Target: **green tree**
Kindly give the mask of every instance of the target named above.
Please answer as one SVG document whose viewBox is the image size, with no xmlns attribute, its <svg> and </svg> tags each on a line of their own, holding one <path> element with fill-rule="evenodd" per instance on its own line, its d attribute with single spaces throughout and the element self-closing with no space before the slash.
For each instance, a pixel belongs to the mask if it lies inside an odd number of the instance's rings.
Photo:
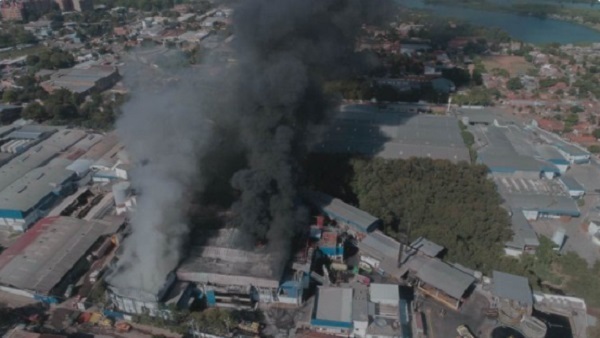
<svg viewBox="0 0 600 338">
<path fill-rule="evenodd" d="M 486 167 L 465 162 L 454 164 L 448 161 L 423 158 L 413 158 L 408 160 L 362 159 L 358 158 L 352 159 L 327 155 L 312 155 L 309 161 L 308 167 L 310 186 L 357 204 L 362 209 L 382 219 L 384 232 L 393 237 L 398 238 L 410 228 L 411 240 L 422 235 L 448 248 L 449 260 L 459 262 L 473 268 L 488 271 L 492 269 L 502 252 L 502 245 L 510 236 L 509 220 L 506 211 L 500 207 L 501 199 L 493 182 L 487 178 L 488 171 Z"/>
<path fill-rule="evenodd" d="M 523 88 L 523 85 L 521 81 L 518 77 L 512 77 L 514 78 L 510 78 L 507 82 L 507 89 L 514 91 L 519 90 Z"/>
<path fill-rule="evenodd" d="M 4 91 L 2 98 L 3 102 L 7 103 L 11 103 L 16 102 L 18 97 L 18 93 L 15 90 L 11 89 L 6 89 L 8 90 Z"/>
<path fill-rule="evenodd" d="M 26 119 L 34 120 L 37 122 L 42 122 L 48 119 L 48 114 L 46 111 L 45 107 L 36 102 L 34 102 L 29 104 L 23 109 L 22 113 L 22 117 Z"/>
<path fill-rule="evenodd" d="M 475 69 L 472 74 L 472 80 L 473 84 L 478 85 L 482 85 L 483 83 L 483 79 L 481 71 Z"/>
<path fill-rule="evenodd" d="M 600 146 L 598 145 L 591 145 L 588 147 L 588 151 L 590 151 L 592 153 L 596 154 L 600 153 Z"/>
<path fill-rule="evenodd" d="M 447 79 L 451 80 L 457 87 L 468 85 L 471 80 L 471 77 L 468 70 L 462 68 L 454 67 L 455 68 L 442 69 L 442 76 Z"/>
<path fill-rule="evenodd" d="M 600 129 L 595 129 L 592 133 L 592 134 L 596 139 L 600 139 Z"/>
</svg>

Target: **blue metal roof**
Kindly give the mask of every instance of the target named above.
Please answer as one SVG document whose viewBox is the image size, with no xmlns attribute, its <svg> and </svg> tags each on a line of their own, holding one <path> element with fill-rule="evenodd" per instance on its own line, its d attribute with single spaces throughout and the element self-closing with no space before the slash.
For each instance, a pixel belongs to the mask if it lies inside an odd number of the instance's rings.
<svg viewBox="0 0 600 338">
<path fill-rule="evenodd" d="M 353 324 L 350 322 L 333 321 L 329 320 L 315 319 L 311 319 L 311 322 L 310 322 L 312 326 L 330 327 L 343 328 L 352 328 Z"/>
<path fill-rule="evenodd" d="M 296 281 L 286 281 L 280 286 L 280 290 L 283 290 L 285 294 L 289 297 L 293 297 L 295 298 L 299 296 L 300 292 L 300 284 Z"/>
<path fill-rule="evenodd" d="M 325 255 L 330 256 L 334 256 L 343 255 L 344 251 L 343 247 L 339 246 L 341 247 L 319 247 L 319 248 Z"/>
</svg>

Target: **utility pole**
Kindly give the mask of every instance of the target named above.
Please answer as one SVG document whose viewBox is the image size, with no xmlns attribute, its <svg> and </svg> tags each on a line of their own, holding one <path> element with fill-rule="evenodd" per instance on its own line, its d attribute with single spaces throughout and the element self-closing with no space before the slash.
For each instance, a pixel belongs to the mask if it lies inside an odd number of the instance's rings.
<svg viewBox="0 0 600 338">
<path fill-rule="evenodd" d="M 409 222 L 406 234 L 402 235 L 403 234 L 400 235 L 401 239 L 399 240 L 400 244 L 400 250 L 399 248 L 397 267 L 401 267 L 402 263 L 403 264 L 405 248 L 412 248 L 410 245 L 410 234 L 412 225 L 412 221 L 410 222 Z"/>
</svg>

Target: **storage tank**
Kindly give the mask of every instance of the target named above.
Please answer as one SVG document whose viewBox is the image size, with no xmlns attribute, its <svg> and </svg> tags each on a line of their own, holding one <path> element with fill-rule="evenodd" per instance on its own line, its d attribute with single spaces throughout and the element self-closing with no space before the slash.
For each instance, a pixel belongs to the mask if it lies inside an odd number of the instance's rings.
<svg viewBox="0 0 600 338">
<path fill-rule="evenodd" d="M 117 206 L 124 205 L 130 193 L 130 183 L 128 182 L 120 182 L 113 185 L 112 188 L 115 204 Z"/>
</svg>

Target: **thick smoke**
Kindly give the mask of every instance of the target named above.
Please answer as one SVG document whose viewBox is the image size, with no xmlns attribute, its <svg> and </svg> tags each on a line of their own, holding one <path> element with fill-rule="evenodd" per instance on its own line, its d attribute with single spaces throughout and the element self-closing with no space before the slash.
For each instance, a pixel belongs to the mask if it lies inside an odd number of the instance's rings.
<svg viewBox="0 0 600 338">
<path fill-rule="evenodd" d="M 210 132 L 210 128 L 197 104 L 201 104 L 191 80 L 167 83 L 157 88 L 151 84 L 161 81 L 146 74 L 138 78 L 139 74 L 133 75 L 137 67 L 133 66 L 128 69 L 129 76 L 138 81 L 128 83 L 135 88 L 131 98 L 123 107 L 124 114 L 117 123 L 118 136 L 137 165 L 131 174 L 132 183 L 138 192 L 137 210 L 131 217 L 133 232 L 126 240 L 118 269 L 110 278 L 109 283 L 122 288 L 133 288 L 155 293 L 164 284 L 166 275 L 178 264 L 186 236 L 189 230 L 185 212 L 190 193 L 190 186 L 200 189 L 205 184 L 198 173 L 198 159 L 205 151 Z"/>
<path fill-rule="evenodd" d="M 356 37 L 361 24 L 380 18 L 377 14 L 387 12 L 383 0 L 245 0 L 235 9 L 233 23 L 235 64 L 226 67 L 214 61 L 207 66 L 221 69 L 219 77 L 204 76 L 199 80 L 212 94 L 193 92 L 199 89 L 187 75 L 178 85 L 159 95 L 139 91 L 124 109 L 124 115 L 118 123 L 119 133 L 132 157 L 144 163 L 133 175 L 135 187 L 139 190 L 138 207 L 132 221 L 133 232 L 127 241 L 118 271 L 109 282 L 120 287 L 136 287 L 153 293 L 159 289 L 167 273 L 174 269 L 181 258 L 181 249 L 189 229 L 185 212 L 186 192 L 191 188 L 201 192 L 204 183 L 223 173 L 216 168 L 221 162 L 205 163 L 216 152 L 234 150 L 244 156 L 243 164 L 229 177 L 230 185 L 236 192 L 236 200 L 232 206 L 234 222 L 246 235 L 259 242 L 268 243 L 268 248 L 283 255 L 298 227 L 307 221 L 306 212 L 299 205 L 296 183 L 299 175 L 299 163 L 315 135 L 314 127 L 325 120 L 331 103 L 323 94 L 321 87 L 323 81 L 351 76 L 364 69 L 364 64 L 353 51 Z"/>
</svg>

